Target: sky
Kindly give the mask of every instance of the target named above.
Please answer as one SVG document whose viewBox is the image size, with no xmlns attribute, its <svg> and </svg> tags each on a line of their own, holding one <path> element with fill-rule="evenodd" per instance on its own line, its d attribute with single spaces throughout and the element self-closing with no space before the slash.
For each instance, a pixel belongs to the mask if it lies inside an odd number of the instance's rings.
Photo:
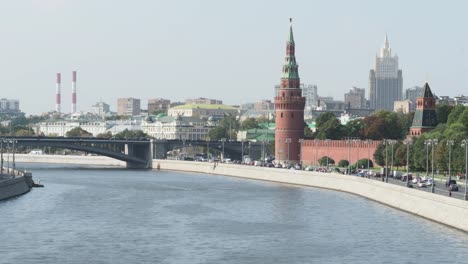
<svg viewBox="0 0 468 264">
<path fill-rule="evenodd" d="M 227 104 L 240 104 L 274 98 L 274 87 L 280 80 L 290 16 L 292 18 L 301 83 L 318 85 L 319 96 L 332 96 L 341 101 L 352 86 L 368 89 L 368 77 L 375 55 L 383 45 L 387 33 L 391 48 L 398 56 L 403 75 L 403 88 L 422 86 L 426 80 L 436 94 L 454 96 L 468 93 L 465 77 L 468 73 L 468 15 L 468 0 L 428 1 L 332 0 L 314 1 L 238 0 L 234 1 L 212 0 L 133 0 L 0 0 L 0 98 L 20 99 L 20 109 L 28 114 L 37 114 L 55 109 L 55 74 L 62 72 L 62 112 L 69 112 L 71 101 L 71 71 L 77 70 L 77 109 L 83 111 L 91 111 L 91 106 L 101 100 L 111 105 L 111 110 L 116 111 L 117 98 L 126 97 L 140 98 L 145 109 L 147 99 L 160 98 L 182 101 L 188 98 L 203 97 L 221 99 Z"/>
</svg>

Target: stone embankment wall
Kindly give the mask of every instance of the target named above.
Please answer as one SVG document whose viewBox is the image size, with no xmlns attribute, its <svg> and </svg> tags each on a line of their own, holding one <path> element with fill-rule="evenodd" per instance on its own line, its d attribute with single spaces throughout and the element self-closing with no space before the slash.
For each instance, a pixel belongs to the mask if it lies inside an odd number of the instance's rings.
<svg viewBox="0 0 468 264">
<path fill-rule="evenodd" d="M 89 165 L 112 166 L 126 166 L 126 163 L 115 159 L 103 156 L 88 156 L 66 155 L 45 155 L 23 154 L 15 154 L 15 162 L 30 163 L 37 163 L 60 164 L 66 164 Z"/>
<path fill-rule="evenodd" d="M 464 231 L 468 232 L 468 202 L 461 200 L 434 194 L 413 189 L 364 178 L 331 173 L 321 173 L 315 172 L 269 168 L 229 164 L 218 164 L 199 162 L 167 160 L 153 160 L 153 168 L 163 170 L 182 171 L 224 175 L 252 179 L 323 188 L 346 192 L 358 195 L 414 214 Z"/>
</svg>

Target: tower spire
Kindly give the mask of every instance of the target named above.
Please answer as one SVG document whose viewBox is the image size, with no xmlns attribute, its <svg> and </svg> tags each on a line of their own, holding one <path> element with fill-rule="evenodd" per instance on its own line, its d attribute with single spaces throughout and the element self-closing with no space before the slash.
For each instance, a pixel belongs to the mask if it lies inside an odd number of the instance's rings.
<svg viewBox="0 0 468 264">
<path fill-rule="evenodd" d="M 384 45 L 387 50 L 389 47 L 389 43 L 387 33 L 385 35 L 385 40 Z"/>
<path fill-rule="evenodd" d="M 290 29 L 288 38 L 288 42 L 290 42 L 294 43 L 293 31 L 292 26 L 292 18 L 289 18 L 290 24 Z"/>
</svg>

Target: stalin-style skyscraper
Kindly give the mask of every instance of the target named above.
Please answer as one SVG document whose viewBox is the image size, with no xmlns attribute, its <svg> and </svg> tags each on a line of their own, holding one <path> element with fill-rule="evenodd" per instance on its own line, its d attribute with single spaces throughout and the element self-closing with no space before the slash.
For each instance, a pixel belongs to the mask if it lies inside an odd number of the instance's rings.
<svg viewBox="0 0 468 264">
<path fill-rule="evenodd" d="M 282 69 L 282 76 L 278 93 L 275 97 L 275 112 L 276 116 L 275 141 L 275 158 L 277 162 L 283 163 L 297 163 L 300 159 L 300 146 L 299 139 L 304 138 L 304 117 L 305 97 L 302 96 L 302 91 L 300 88 L 300 80 L 298 72 L 298 67 L 295 56 L 295 44 L 293 36 L 292 19 L 290 19 L 291 24 L 288 39 L 286 45 L 286 55 L 285 62 Z"/>
</svg>

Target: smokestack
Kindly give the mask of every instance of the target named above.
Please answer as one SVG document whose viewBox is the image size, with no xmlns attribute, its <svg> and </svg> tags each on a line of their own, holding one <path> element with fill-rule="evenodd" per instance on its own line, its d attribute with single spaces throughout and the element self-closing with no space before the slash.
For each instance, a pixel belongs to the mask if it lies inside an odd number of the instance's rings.
<svg viewBox="0 0 468 264">
<path fill-rule="evenodd" d="M 71 109 L 71 113 L 75 113 L 76 111 L 76 71 L 73 71 L 72 74 L 72 98 Z"/>
<path fill-rule="evenodd" d="M 55 108 L 56 112 L 61 113 L 61 73 L 57 73 L 56 76 L 56 106 Z"/>
</svg>

